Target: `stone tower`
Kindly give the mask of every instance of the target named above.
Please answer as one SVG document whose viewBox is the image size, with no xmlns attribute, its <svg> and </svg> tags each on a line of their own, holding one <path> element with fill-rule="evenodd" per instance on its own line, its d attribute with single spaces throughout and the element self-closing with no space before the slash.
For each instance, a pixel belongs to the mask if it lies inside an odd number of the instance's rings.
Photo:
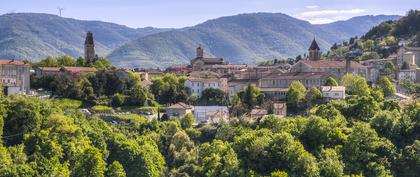
<svg viewBox="0 0 420 177">
<path fill-rule="evenodd" d="M 319 47 L 314 37 L 314 40 L 313 40 L 311 45 L 309 49 L 309 60 L 320 60 L 321 56 L 321 52 Z"/>
<path fill-rule="evenodd" d="M 88 31 L 86 37 L 84 47 L 84 52 L 85 58 L 87 62 L 94 62 L 96 59 L 95 51 L 94 46 L 94 41 L 92 32 Z"/>
<path fill-rule="evenodd" d="M 196 57 L 199 58 L 203 58 L 204 56 L 204 50 L 200 45 L 196 50 Z"/>
</svg>

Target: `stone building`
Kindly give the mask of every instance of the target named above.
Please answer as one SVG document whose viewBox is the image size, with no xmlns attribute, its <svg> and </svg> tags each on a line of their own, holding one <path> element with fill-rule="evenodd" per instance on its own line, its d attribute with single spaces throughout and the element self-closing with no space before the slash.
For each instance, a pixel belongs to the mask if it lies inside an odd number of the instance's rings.
<svg viewBox="0 0 420 177">
<path fill-rule="evenodd" d="M 195 57 L 192 61 L 191 59 L 191 66 L 193 71 L 198 71 L 211 70 L 214 66 L 215 65 L 227 65 L 223 58 L 208 58 L 204 57 L 204 50 L 200 45 L 196 50 L 196 59 Z"/>
<path fill-rule="evenodd" d="M 25 93 L 23 94 L 29 93 L 30 85 L 30 68 L 29 64 L 16 60 L 0 60 L 0 84 L 4 89 L 6 95 L 13 94 L 20 94 Z"/>
<path fill-rule="evenodd" d="M 166 113 L 169 118 L 176 117 L 182 117 L 189 113 L 192 113 L 194 109 L 194 107 L 190 105 L 186 104 L 182 102 L 181 102 L 174 104 L 166 108 Z"/>
<path fill-rule="evenodd" d="M 308 60 L 302 60 L 304 61 L 300 61 L 291 67 L 290 73 L 291 72 L 318 72 L 327 73 L 334 77 L 335 79 L 340 80 L 341 80 L 344 75 L 348 72 L 350 73 L 354 73 L 360 76 L 367 78 L 368 74 L 368 68 L 355 61 L 335 60 L 320 60 L 316 61 Z"/>
<path fill-rule="evenodd" d="M 95 48 L 93 36 L 93 33 L 89 31 L 86 36 L 84 47 L 84 56 L 87 62 L 88 62 L 92 63 L 96 61 L 97 57 L 97 55 L 95 53 Z"/>
</svg>

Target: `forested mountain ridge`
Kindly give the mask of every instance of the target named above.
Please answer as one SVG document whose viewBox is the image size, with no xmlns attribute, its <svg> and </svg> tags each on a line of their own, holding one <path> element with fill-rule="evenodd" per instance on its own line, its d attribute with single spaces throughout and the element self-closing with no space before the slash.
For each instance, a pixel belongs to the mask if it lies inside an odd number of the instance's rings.
<svg viewBox="0 0 420 177">
<path fill-rule="evenodd" d="M 225 57 L 230 63 L 254 63 L 261 61 L 277 58 L 295 57 L 298 55 L 306 53 L 311 41 L 315 37 L 324 51 L 330 47 L 335 42 L 340 42 L 354 36 L 361 35 L 384 20 L 395 20 L 399 16 L 367 16 L 330 24 L 322 25 L 313 25 L 308 22 L 280 13 L 256 13 L 252 14 L 244 14 L 214 19 L 192 27 L 160 33 L 143 37 L 128 43 L 113 51 L 108 57 L 115 65 L 129 67 L 163 67 L 179 63 L 188 63 L 195 55 L 195 48 L 199 45 L 205 48 L 207 55 Z M 346 27 L 363 22 L 362 28 L 358 29 L 356 27 L 348 28 Z"/>
<path fill-rule="evenodd" d="M 87 21 L 68 18 L 63 18 L 56 15 L 33 13 L 12 13 L 8 14 L 0 15 L 0 58 L 5 59 L 22 59 L 36 61 L 43 59 L 49 55 L 56 56 L 65 55 L 69 55 L 76 58 L 83 55 L 83 47 L 85 36 L 87 31 L 92 31 L 95 39 L 97 52 L 101 57 L 107 54 L 111 51 L 132 39 L 167 30 L 148 27 L 135 29 L 112 23 L 97 21 Z"/>
</svg>

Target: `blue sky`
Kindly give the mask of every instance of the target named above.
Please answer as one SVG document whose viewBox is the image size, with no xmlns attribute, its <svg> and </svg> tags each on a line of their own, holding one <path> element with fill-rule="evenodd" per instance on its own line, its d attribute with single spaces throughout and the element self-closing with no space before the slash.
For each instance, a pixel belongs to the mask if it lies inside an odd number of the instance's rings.
<svg viewBox="0 0 420 177">
<path fill-rule="evenodd" d="M 0 5 L 0 14 L 15 12 L 29 12 L 58 14 L 57 7 L 63 7 L 62 16 L 72 18 L 87 20 L 98 20 L 117 23 L 133 27 L 144 27 L 148 26 L 159 27 L 182 27 L 195 25 L 210 19 L 243 13 L 264 12 L 280 12 L 315 23 L 326 23 L 362 15 L 393 14 L 403 15 L 410 9 L 420 9 L 420 0 L 316 0 L 213 0 L 1 0 Z"/>
</svg>

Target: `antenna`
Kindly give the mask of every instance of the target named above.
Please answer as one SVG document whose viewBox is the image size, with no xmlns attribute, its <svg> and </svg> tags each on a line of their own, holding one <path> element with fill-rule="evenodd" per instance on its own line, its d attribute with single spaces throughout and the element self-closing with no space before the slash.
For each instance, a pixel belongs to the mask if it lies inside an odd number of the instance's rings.
<svg viewBox="0 0 420 177">
<path fill-rule="evenodd" d="M 57 8 L 59 12 L 59 16 L 61 17 L 62 15 L 62 11 L 65 10 L 65 9 L 61 7 L 57 7 Z"/>
</svg>

